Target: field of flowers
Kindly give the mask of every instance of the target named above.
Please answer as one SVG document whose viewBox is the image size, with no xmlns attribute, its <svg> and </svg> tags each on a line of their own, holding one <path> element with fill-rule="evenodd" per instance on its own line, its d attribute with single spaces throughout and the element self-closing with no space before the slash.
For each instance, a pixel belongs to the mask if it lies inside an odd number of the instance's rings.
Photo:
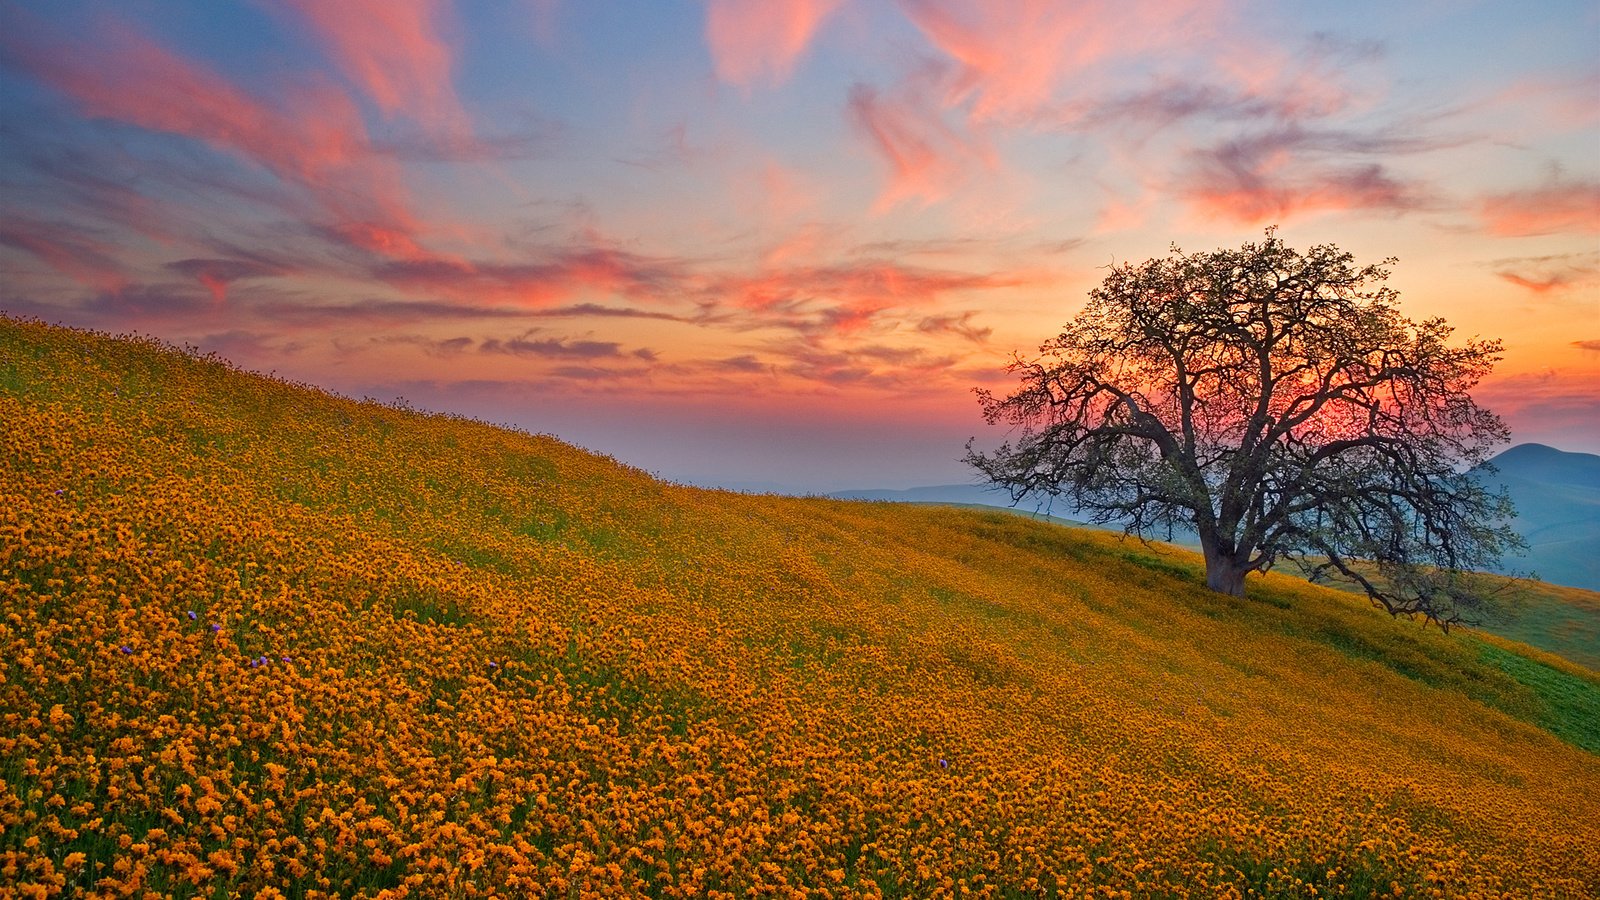
<svg viewBox="0 0 1600 900">
<path fill-rule="evenodd" d="M 155 346 L 0 318 L 0 897 L 474 897 L 1597 896 L 1600 879 L 1600 674 L 1522 645 L 1395 622 L 1348 596 L 1276 576 L 1253 582 L 1249 600 L 1205 592 L 1189 555 L 1010 516 L 924 507 L 737 495 L 674 486 L 551 439 L 333 397 Z"/>
</svg>

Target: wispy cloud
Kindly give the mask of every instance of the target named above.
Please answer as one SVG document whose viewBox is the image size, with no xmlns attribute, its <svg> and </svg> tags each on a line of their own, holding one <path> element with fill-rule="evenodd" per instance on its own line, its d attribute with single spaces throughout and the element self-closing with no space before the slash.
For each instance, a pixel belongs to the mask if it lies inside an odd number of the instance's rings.
<svg viewBox="0 0 1600 900">
<path fill-rule="evenodd" d="M 549 358 L 590 360 L 608 358 L 620 358 L 624 356 L 620 343 L 608 341 L 574 340 L 559 337 L 541 338 L 525 336 L 511 339 L 485 339 L 478 347 L 479 353 Z"/>
<path fill-rule="evenodd" d="M 383 261 L 371 269 L 373 278 L 409 290 L 430 290 L 460 297 L 492 298 L 539 306 L 571 300 L 587 291 L 636 299 L 659 298 L 668 286 L 680 283 L 684 277 L 683 266 L 675 260 L 645 256 L 598 244 L 560 249 L 546 254 L 546 258 L 536 262 L 508 263 L 428 255 L 409 259 Z"/>
<path fill-rule="evenodd" d="M 880 213 L 908 200 L 919 200 L 924 205 L 943 199 L 962 186 L 974 170 L 993 169 L 998 160 L 986 141 L 946 121 L 943 112 L 930 93 L 930 79 L 914 77 L 901 84 L 892 95 L 885 96 L 872 86 L 858 83 L 851 90 L 848 103 L 849 120 L 862 132 L 889 167 L 889 180 L 872 207 Z"/>
<path fill-rule="evenodd" d="M 70 277 L 85 285 L 104 291 L 119 291 L 127 282 L 124 275 L 125 267 L 115 256 L 115 249 L 108 244 L 87 235 L 82 229 L 10 215 L 0 222 L 0 245 L 25 252 L 57 271 Z"/>
<path fill-rule="evenodd" d="M 283 104 L 271 104 L 239 88 L 220 75 L 161 47 L 130 23 L 101 19 L 83 40 L 69 40 L 42 23 L 18 21 L 8 14 L 7 32 L 28 34 L 30 39 L 0 38 L 0 49 L 7 61 L 69 97 L 85 115 L 191 138 L 264 167 L 285 182 L 300 187 L 326 219 L 328 233 L 372 252 L 405 255 L 417 252 L 414 236 L 417 231 L 397 169 L 371 157 L 369 139 L 357 107 L 335 86 L 309 78 L 282 92 Z"/>
<path fill-rule="evenodd" d="M 1475 398 L 1506 418 L 1520 439 L 1556 441 L 1559 445 L 1566 436 L 1593 434 L 1593 422 L 1600 421 L 1600 372 L 1573 368 L 1553 369 L 1494 377 L 1485 380 L 1473 393 Z"/>
<path fill-rule="evenodd" d="M 1478 207 L 1479 216 L 1488 232 L 1499 236 L 1520 237 L 1561 233 L 1600 233 L 1600 181 L 1556 178 L 1541 186 L 1484 196 Z"/>
<path fill-rule="evenodd" d="M 1538 294 L 1543 294 L 1600 282 L 1600 252 L 1591 252 L 1502 259 L 1491 263 L 1495 273 L 1503 279 Z"/>
<path fill-rule="evenodd" d="M 743 0 L 709 0 L 706 12 L 705 34 L 717 75 L 724 82 L 748 89 L 763 83 L 776 85 L 788 80 L 797 62 L 813 39 L 823 21 L 841 4 L 842 0 L 762 0 L 758 2 Z"/>
<path fill-rule="evenodd" d="M 548 156 L 560 147 L 564 138 L 564 129 L 559 123 L 523 117 L 527 120 L 520 128 L 488 134 L 451 132 L 443 133 L 392 128 L 383 136 L 373 138 L 371 149 L 376 154 L 389 156 L 405 162 L 477 163 L 534 159 Z"/>
<path fill-rule="evenodd" d="M 1435 208 L 1439 202 L 1428 187 L 1398 175 L 1383 163 L 1352 161 L 1364 157 L 1387 157 L 1436 148 L 1435 142 L 1328 130 L 1310 130 L 1293 125 L 1227 141 L 1192 155 L 1192 167 L 1179 186 L 1184 197 L 1199 214 L 1249 224 L 1283 221 L 1301 213 L 1352 209 L 1396 213 Z"/>
<path fill-rule="evenodd" d="M 830 266 L 790 268 L 716 276 L 704 290 L 743 309 L 761 314 L 747 320 L 750 325 L 778 324 L 804 333 L 849 332 L 860 330 L 884 311 L 926 309 L 948 296 L 963 292 L 1015 286 L 1027 280 L 1025 275 L 978 273 L 917 267 L 886 260 L 866 260 Z"/>
<path fill-rule="evenodd" d="M 166 268 L 194 279 L 210 291 L 217 304 L 225 302 L 229 285 L 239 280 L 288 274 L 289 270 L 248 259 L 204 258 L 188 258 L 167 263 Z"/>
<path fill-rule="evenodd" d="M 993 328 L 976 326 L 973 322 L 977 311 L 966 311 L 958 313 L 925 317 L 917 323 L 917 330 L 922 333 L 935 335 L 946 334 L 953 334 L 977 344 L 987 343 Z"/>
<path fill-rule="evenodd" d="M 764 363 L 754 355 L 745 354 L 737 356 L 719 359 L 712 362 L 711 367 L 718 370 L 729 372 L 748 373 L 754 374 L 771 371 L 771 364 Z"/>
<path fill-rule="evenodd" d="M 442 339 L 419 335 L 402 334 L 400 335 L 383 335 L 372 338 L 370 343 L 374 345 L 392 346 L 396 345 L 416 347 L 428 355 L 443 358 L 457 357 L 474 346 L 475 342 L 471 337 L 463 336 Z"/>
<path fill-rule="evenodd" d="M 444 33 L 456 27 L 447 0 L 341 0 L 332 4 L 318 0 L 280 0 L 318 35 L 333 62 L 349 81 L 364 91 L 386 116 L 405 115 L 414 118 L 436 135 L 468 137 L 473 128 L 453 88 L 454 49 Z"/>
<path fill-rule="evenodd" d="M 791 344 L 772 348 L 774 354 L 785 360 L 779 370 L 786 376 L 836 387 L 855 386 L 885 389 L 922 391 L 937 386 L 943 389 L 959 359 L 954 356 L 933 353 L 922 347 L 870 344 L 849 348 L 826 349 L 813 346 Z"/>
<path fill-rule="evenodd" d="M 1059 101 L 1062 85 L 1097 86 L 1101 77 L 1094 69 L 1112 60 L 1150 53 L 1169 47 L 1194 46 L 1211 30 L 1216 14 L 1216 5 L 1164 0 L 1090 0 L 1066 4 L 1049 0 L 998 0 L 982 3 L 961 3 L 954 0 L 901 0 L 900 7 L 935 47 L 958 65 L 944 86 L 944 105 L 966 104 L 975 121 L 1024 119 Z"/>
</svg>

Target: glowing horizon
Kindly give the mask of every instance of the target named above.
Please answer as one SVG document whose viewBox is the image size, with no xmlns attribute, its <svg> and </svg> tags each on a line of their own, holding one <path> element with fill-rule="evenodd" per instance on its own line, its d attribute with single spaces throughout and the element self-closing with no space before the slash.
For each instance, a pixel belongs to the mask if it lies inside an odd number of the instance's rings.
<svg viewBox="0 0 1600 900">
<path fill-rule="evenodd" d="M 548 432 L 674 479 L 828 489 L 958 482 L 964 439 L 987 435 L 969 389 L 1006 386 L 1005 359 L 1053 337 L 1112 263 L 1242 244 L 1272 224 L 1292 247 L 1334 242 L 1365 263 L 1398 256 L 1391 281 L 1411 318 L 1446 317 L 1460 335 L 1502 338 L 1506 358 L 1474 395 L 1512 424 L 1514 439 L 1600 453 L 1600 6 L 1485 4 L 1294 6 L 1219 2 L 783 0 L 682 5 L 509 0 L 489 12 L 446 0 L 265 1 L 244 5 L 41 3 L 0 7 L 0 310 L 111 331 L 141 331 L 351 395 L 388 397 Z"/>
</svg>

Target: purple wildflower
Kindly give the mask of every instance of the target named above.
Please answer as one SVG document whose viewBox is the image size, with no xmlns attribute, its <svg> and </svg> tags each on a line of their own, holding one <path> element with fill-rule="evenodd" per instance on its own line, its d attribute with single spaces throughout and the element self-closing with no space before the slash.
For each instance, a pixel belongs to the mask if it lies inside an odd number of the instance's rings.
<svg viewBox="0 0 1600 900">
<path fill-rule="evenodd" d="M 195 611 L 189 610 L 186 614 L 188 619 L 192 621 L 197 620 L 197 615 Z"/>
<path fill-rule="evenodd" d="M 124 654 L 131 654 L 134 652 L 130 645 L 123 645 L 118 649 Z"/>
<path fill-rule="evenodd" d="M 949 765 L 948 761 L 944 758 L 940 758 L 938 762 L 939 766 L 943 769 L 948 769 Z"/>
<path fill-rule="evenodd" d="M 210 626 L 210 631 L 214 633 L 219 632 L 222 626 L 217 623 L 212 623 Z"/>
</svg>

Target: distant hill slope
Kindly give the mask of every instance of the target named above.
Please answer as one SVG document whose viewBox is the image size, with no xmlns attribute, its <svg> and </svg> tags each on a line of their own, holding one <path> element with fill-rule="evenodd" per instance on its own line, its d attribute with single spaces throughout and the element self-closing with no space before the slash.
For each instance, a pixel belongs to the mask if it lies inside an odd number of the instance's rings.
<svg viewBox="0 0 1600 900">
<path fill-rule="evenodd" d="M 1130 896 L 1594 896 L 1600 892 L 1600 674 L 1509 641 L 1395 622 L 1358 599 L 1281 576 L 1252 579 L 1248 599 L 1205 591 L 1193 555 L 998 513 L 725 493 L 675 486 L 555 440 L 329 396 L 157 347 L 0 318 L 0 881 L 21 896 L 667 896 L 1010 897 L 1122 892 Z"/>
<path fill-rule="evenodd" d="M 1531 546 L 1525 557 L 1508 560 L 1507 571 L 1534 570 L 1544 581 L 1600 591 L 1600 455 L 1568 452 L 1538 444 L 1520 444 L 1505 451 L 1490 461 L 1497 471 L 1486 474 L 1485 481 L 1505 486 L 1517 509 L 1516 526 Z"/>
</svg>

